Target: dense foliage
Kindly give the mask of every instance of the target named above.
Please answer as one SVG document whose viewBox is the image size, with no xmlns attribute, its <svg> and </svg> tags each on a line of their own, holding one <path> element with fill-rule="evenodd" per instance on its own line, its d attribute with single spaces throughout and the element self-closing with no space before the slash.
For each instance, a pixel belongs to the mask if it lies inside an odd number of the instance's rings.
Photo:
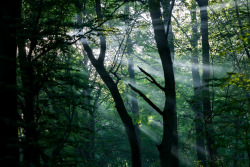
<svg viewBox="0 0 250 167">
<path fill-rule="evenodd" d="M 0 118 L 2 130 L 6 129 L 1 136 L 0 163 L 12 164 L 16 160 L 15 166 L 33 167 L 48 166 L 105 167 L 112 166 L 133 167 L 180 166 L 186 167 L 203 166 L 239 166 L 246 167 L 250 165 L 249 159 L 250 153 L 249 137 L 250 79 L 249 73 L 250 15 L 248 0 L 215 0 L 211 1 L 201 0 L 142 0 L 138 1 L 98 0 L 20 0 L 16 15 L 11 14 L 12 2 L 5 2 L 1 9 L 1 21 L 7 24 L 1 24 L 0 53 L 0 90 L 2 105 Z M 173 63 L 174 81 L 170 83 L 169 61 L 165 68 L 164 56 L 168 56 Z M 163 161 L 164 143 L 170 145 L 171 156 L 166 158 L 167 164 Z M 207 10 L 208 20 L 208 33 L 204 35 L 204 14 Z M 17 48 L 15 55 L 7 52 L 5 48 Z M 7 68 L 12 63 L 15 73 L 9 73 Z M 157 5 L 159 5 L 160 17 L 156 21 Z M 207 51 L 204 41 L 207 34 L 208 40 Z M 157 36 L 163 26 L 162 38 Z M 9 83 L 9 78 L 17 78 L 14 82 Z M 204 61 L 206 51 L 208 55 L 208 62 Z M 174 106 L 172 115 L 168 105 Z M 17 102 L 8 100 L 10 95 Z M 4 43 L 7 37 L 13 41 Z M 209 111 L 205 106 L 205 102 L 209 103 Z M 12 136 L 6 130 L 13 131 Z M 173 90 L 168 89 L 172 83 Z M 9 54 L 14 55 L 11 60 Z M 172 90 L 174 95 L 170 96 Z M 203 6 L 207 1 L 208 5 Z"/>
</svg>

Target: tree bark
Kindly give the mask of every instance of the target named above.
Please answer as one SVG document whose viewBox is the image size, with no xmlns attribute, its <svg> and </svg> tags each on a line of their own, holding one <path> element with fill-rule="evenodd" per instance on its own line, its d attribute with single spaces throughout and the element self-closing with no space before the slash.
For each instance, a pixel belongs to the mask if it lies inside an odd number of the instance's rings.
<svg viewBox="0 0 250 167">
<path fill-rule="evenodd" d="M 117 85 L 106 70 L 104 66 L 104 62 L 106 50 L 106 38 L 101 31 L 100 33 L 99 31 L 100 41 L 100 53 L 98 59 L 95 58 L 92 50 L 89 46 L 85 38 L 84 37 L 81 41 L 85 51 L 86 51 L 90 61 L 92 65 L 93 65 L 103 81 L 110 91 L 115 103 L 115 106 L 120 117 L 124 125 L 129 141 L 131 150 L 132 162 L 132 166 L 135 167 L 141 167 L 141 157 L 139 144 L 137 138 L 136 132 L 132 119 L 129 115 L 126 109 L 122 98 L 119 92 Z M 101 4 L 100 0 L 96 0 L 96 9 L 97 17 L 101 22 L 102 18 L 101 8 Z"/>
<path fill-rule="evenodd" d="M 1 24 L 0 29 L 0 104 L 1 108 L 0 115 L 0 129 L 1 133 L 0 142 L 0 164 L 7 166 L 19 166 L 19 160 L 18 137 L 18 127 L 17 123 L 18 117 L 17 107 L 16 76 L 16 55 L 17 51 L 16 36 L 16 32 L 17 26 L 21 13 L 21 0 L 16 0 L 14 1 L 5 1 L 1 2 L 0 9 L 0 20 Z"/>
<path fill-rule="evenodd" d="M 174 48 L 175 50 L 174 41 L 174 36 L 172 28 L 171 20 L 172 12 L 172 6 L 174 2 L 175 1 L 167 0 L 161 0 L 162 5 L 163 9 L 163 15 L 165 31 L 166 32 L 168 31 L 167 37 L 169 46 L 169 48 L 171 55 L 172 62 L 174 62 L 174 53 L 175 55 Z M 178 157 L 179 155 L 178 144 L 178 140 L 177 123 L 178 125 L 177 114 L 176 110 L 175 108 L 174 121 L 174 127 L 173 131 L 174 138 L 172 147 L 171 151 L 174 156 L 173 158 Z M 173 163 L 173 166 L 179 166 L 179 160 L 175 159 Z M 172 2 L 171 4 L 169 3 Z M 169 25 L 168 23 L 169 21 Z M 169 32 L 168 30 L 169 28 Z"/>
<path fill-rule="evenodd" d="M 128 114 L 123 101 L 116 84 L 107 72 L 104 66 L 105 65 L 95 65 L 93 64 L 94 66 L 104 82 L 110 91 L 115 103 L 115 106 L 120 117 L 125 127 L 126 132 L 128 136 L 129 141 L 132 155 L 132 166 L 135 167 L 140 167 L 141 165 L 141 160 L 139 143 L 137 139 L 136 131 L 132 120 L 130 116 Z"/>
<path fill-rule="evenodd" d="M 86 109 L 88 110 L 84 112 L 87 112 L 82 114 L 84 115 L 82 115 L 86 120 L 84 124 L 85 127 L 91 131 L 87 132 L 86 133 L 83 137 L 85 138 L 85 142 L 83 142 L 85 146 L 85 148 L 81 149 L 83 153 L 85 161 L 86 161 L 86 165 L 93 164 L 95 161 L 95 152 L 94 148 L 95 142 L 95 106 L 92 106 L 91 103 L 90 95 L 91 91 L 91 86 L 89 81 L 87 81 L 87 86 L 83 91 L 82 93 L 84 97 L 84 104 L 86 104 Z M 84 50 L 84 60 L 83 67 L 87 74 L 86 78 L 90 78 L 91 71 L 92 70 L 88 69 L 88 57 Z"/>
<path fill-rule="evenodd" d="M 165 30 L 166 32 L 168 28 L 169 29 L 168 36 L 168 41 L 171 54 L 172 61 L 174 62 L 174 52 L 175 54 L 174 49 L 175 49 L 174 42 L 174 36 L 172 28 L 171 20 L 169 20 L 171 16 L 168 15 L 170 15 L 171 7 L 172 4 L 170 4 L 171 0 L 161 0 L 161 3 L 163 8 L 163 12 L 164 24 Z M 170 21 L 169 25 L 168 27 L 168 23 Z"/>
<path fill-rule="evenodd" d="M 26 54 L 25 47 L 25 40 L 20 37 L 19 39 L 18 37 L 18 49 L 19 53 L 18 58 L 20 66 L 20 70 L 22 71 L 21 76 L 23 89 L 24 91 L 24 108 L 22 112 L 23 112 L 24 124 L 24 129 L 25 139 L 23 143 L 23 155 L 24 159 L 23 165 L 28 167 L 31 166 L 39 167 L 40 165 L 40 156 L 38 144 L 38 138 L 36 128 L 35 118 L 34 103 L 34 98 L 37 93 L 39 92 L 35 91 L 34 82 L 34 78 L 33 69 L 31 61 Z"/>
<path fill-rule="evenodd" d="M 25 130 L 24 135 L 25 133 L 24 151 L 23 150 L 24 162 L 24 166 L 31 167 L 40 167 L 40 153 L 38 143 L 38 135 L 36 129 L 35 117 L 34 108 L 34 98 L 32 95 L 28 94 L 27 95 L 25 98 L 25 113 L 24 111 Z"/>
<path fill-rule="evenodd" d="M 196 5 L 194 0 L 191 3 L 191 9 L 190 13 L 191 15 L 192 33 L 192 37 L 190 41 L 191 42 L 192 50 L 192 57 L 191 55 L 192 61 L 192 71 L 193 85 L 194 93 L 193 102 L 193 106 L 195 114 L 195 118 L 196 138 L 196 148 L 197 156 L 199 163 L 200 164 L 204 167 L 206 166 L 206 154 L 204 136 L 204 126 L 202 108 L 202 101 L 199 99 L 202 97 L 201 92 L 201 81 L 199 72 L 199 68 L 198 63 L 199 65 L 198 58 L 198 48 L 197 50 L 199 36 L 198 33 L 197 28 L 196 9 Z"/>
<path fill-rule="evenodd" d="M 179 165 L 179 159 L 178 155 L 174 155 L 171 151 L 173 145 L 178 143 L 178 139 L 177 134 L 174 134 L 175 129 L 177 126 L 175 123 L 177 118 L 176 113 L 176 102 L 175 81 L 174 77 L 173 64 L 171 58 L 171 53 L 169 48 L 167 36 L 165 32 L 164 25 L 162 19 L 162 15 L 160 9 L 160 5 L 159 1 L 155 0 L 149 0 L 149 6 L 150 14 L 152 21 L 157 47 L 160 57 L 162 64 L 164 75 L 165 85 L 164 90 L 165 88 L 165 106 L 163 112 L 163 136 L 162 141 L 158 148 L 160 155 L 161 167 L 171 167 Z M 176 147 L 175 150 L 178 151 L 178 147 Z"/>
<path fill-rule="evenodd" d="M 133 91 L 131 91 L 131 97 L 132 97 L 131 101 L 132 107 L 132 111 L 134 119 L 134 124 L 137 136 L 138 142 L 141 150 L 141 138 L 140 131 L 139 122 L 138 122 L 140 118 L 139 111 L 138 101 L 136 93 Z M 131 57 L 130 47 L 132 52 L 132 46 L 130 46 L 132 44 L 128 44 L 128 71 L 130 79 L 131 84 L 135 86 L 136 84 L 135 80 L 134 63 L 133 57 Z M 130 40 L 130 39 L 131 38 L 127 39 Z"/>
<path fill-rule="evenodd" d="M 133 118 L 134 116 L 133 120 L 136 132 L 139 145 L 141 151 L 142 151 L 141 142 L 141 136 L 140 131 L 139 122 L 138 122 L 140 118 L 138 102 L 137 95 L 134 91 L 131 91 L 131 95 L 132 99 L 131 100 L 132 108 Z M 132 56 L 133 50 L 133 45 L 130 36 L 130 34 L 128 34 L 127 43 L 127 47 L 128 65 L 128 71 L 131 84 L 135 86 L 136 84 L 135 77 L 134 64 L 134 60 Z M 125 13 L 129 15 L 129 7 L 127 4 L 125 8 Z M 127 22 L 126 23 L 129 27 L 129 23 Z"/>
<path fill-rule="evenodd" d="M 214 145 L 214 140 L 211 135 L 212 135 L 212 127 L 211 129 L 212 123 L 212 114 L 210 100 L 209 86 L 210 72 L 209 50 L 208 27 L 208 14 L 207 12 L 208 0 L 195 0 L 198 4 L 200 9 L 201 25 L 202 45 L 202 64 L 203 62 L 202 71 L 203 69 L 202 76 L 202 98 L 203 110 L 205 125 L 205 130 L 207 143 L 208 157 L 210 162 L 210 166 L 215 166 L 215 160 L 216 150 L 211 147 Z"/>
</svg>

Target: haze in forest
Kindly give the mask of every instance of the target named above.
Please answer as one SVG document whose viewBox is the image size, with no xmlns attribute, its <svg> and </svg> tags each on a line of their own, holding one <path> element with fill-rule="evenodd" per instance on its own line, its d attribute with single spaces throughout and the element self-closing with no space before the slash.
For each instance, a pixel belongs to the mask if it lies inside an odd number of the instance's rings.
<svg viewBox="0 0 250 167">
<path fill-rule="evenodd" d="M 250 81 L 249 70 L 250 12 L 248 0 L 87 0 L 15 0 L 13 1 L 3 1 L 0 6 L 0 132 L 0 166 L 15 167 L 160 167 L 250 167 L 249 136 Z"/>
</svg>

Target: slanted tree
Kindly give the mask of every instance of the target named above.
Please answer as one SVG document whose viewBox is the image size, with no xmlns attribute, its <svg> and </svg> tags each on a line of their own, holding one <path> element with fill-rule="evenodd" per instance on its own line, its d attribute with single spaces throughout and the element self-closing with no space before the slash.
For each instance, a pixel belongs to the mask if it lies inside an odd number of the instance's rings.
<svg viewBox="0 0 250 167">
<path fill-rule="evenodd" d="M 130 145 L 132 162 L 132 166 L 135 167 L 140 167 L 141 165 L 141 157 L 139 144 L 137 138 L 136 132 L 132 119 L 129 115 L 127 111 L 123 100 L 120 93 L 119 92 L 117 85 L 107 71 L 104 65 L 104 62 L 106 54 L 106 38 L 102 28 L 98 27 L 99 30 L 98 33 L 100 40 L 100 53 L 98 58 L 96 59 L 93 52 L 92 48 L 89 45 L 85 37 L 81 39 L 83 47 L 86 52 L 91 63 L 93 65 L 103 81 L 108 88 L 111 93 L 112 96 L 115 103 L 115 106 L 120 117 L 125 127 L 126 133 L 127 134 Z M 98 21 L 103 22 L 103 16 L 102 12 L 101 1 L 100 0 L 96 0 L 95 3 L 96 13 Z M 78 18 L 83 14 L 79 13 Z M 77 23 L 81 26 L 81 21 Z M 80 21 L 81 19 L 76 20 Z"/>
</svg>

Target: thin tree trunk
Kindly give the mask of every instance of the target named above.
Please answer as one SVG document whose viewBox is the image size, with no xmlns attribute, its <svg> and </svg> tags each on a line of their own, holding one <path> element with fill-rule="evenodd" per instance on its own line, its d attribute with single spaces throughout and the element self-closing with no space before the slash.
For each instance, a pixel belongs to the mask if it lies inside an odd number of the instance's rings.
<svg viewBox="0 0 250 167">
<path fill-rule="evenodd" d="M 248 58 L 250 58 L 250 55 L 248 50 L 249 46 L 248 48 L 247 45 L 244 39 L 245 35 L 245 33 L 243 29 L 243 27 L 239 13 L 238 4 L 237 0 L 234 0 L 235 4 L 236 15 L 237 17 L 238 23 L 240 30 L 241 35 L 243 39 L 242 40 L 245 52 L 246 52 Z M 249 15 L 248 16 L 249 18 Z"/>
<path fill-rule="evenodd" d="M 198 41 L 199 37 L 197 29 L 196 9 L 196 5 L 194 0 L 193 0 L 191 5 L 192 5 L 190 13 L 191 15 L 192 32 L 191 45 L 193 50 L 192 55 L 192 74 L 194 91 L 194 95 L 193 102 L 194 100 L 193 106 L 195 114 L 195 118 L 196 138 L 196 147 L 197 157 L 200 164 L 204 167 L 206 166 L 206 154 L 204 138 L 203 114 L 202 111 L 202 101 L 199 99 L 202 97 L 201 92 L 201 81 L 199 72 L 198 51 L 197 46 L 198 48 Z"/>
<path fill-rule="evenodd" d="M 89 113 L 84 113 L 83 117 L 87 118 L 86 119 L 86 123 L 85 124 L 86 128 L 90 130 L 90 131 L 86 133 L 86 136 L 84 136 L 85 140 L 86 140 L 85 145 L 87 147 L 82 150 L 85 156 L 86 161 L 87 164 L 91 163 L 91 164 L 95 162 L 95 153 L 94 148 L 95 130 L 95 111 L 94 107 L 96 106 L 91 106 L 91 100 L 90 96 L 91 90 L 89 81 L 86 82 L 88 82 L 87 86 L 88 87 L 83 90 L 84 102 L 85 100 L 84 104 L 86 104 L 88 112 Z M 84 62 L 83 67 L 87 74 L 86 78 L 90 78 L 91 69 L 90 71 L 88 68 L 88 57 L 84 50 Z"/>
<path fill-rule="evenodd" d="M 21 8 L 21 0 L 17 0 L 15 1 L 2 1 L 0 7 L 0 20 L 1 24 L 0 29 L 0 104 L 1 108 L 0 115 L 0 129 L 1 133 L 0 142 L 0 164 L 7 166 L 19 166 L 19 160 L 18 137 L 18 127 L 17 122 L 18 118 L 17 105 L 16 78 L 16 55 L 17 51 L 16 36 L 16 29 L 18 22 L 18 18 L 20 18 Z"/>
<path fill-rule="evenodd" d="M 25 103 L 23 113 L 25 125 L 24 126 L 25 141 L 23 146 L 24 166 L 32 166 L 39 167 L 40 165 L 40 156 L 38 144 L 38 138 L 36 128 L 35 118 L 34 103 L 34 97 L 37 93 L 34 93 L 35 88 L 34 87 L 34 81 L 33 70 L 31 62 L 31 60 L 28 60 L 25 51 L 25 46 L 24 39 L 19 38 L 18 41 L 18 46 L 19 56 L 18 58 L 20 66 L 20 70 L 22 71 L 21 77 L 24 91 L 24 99 Z"/>
<path fill-rule="evenodd" d="M 102 87 L 99 87 L 98 91 L 97 91 L 94 103 L 93 108 L 90 114 L 91 116 L 90 120 L 91 126 L 91 130 L 93 134 L 92 134 L 90 139 L 91 141 L 91 145 L 90 147 L 92 151 L 91 152 L 91 158 L 94 163 L 95 161 L 95 147 L 96 131 L 95 123 L 96 119 L 96 112 L 98 108 L 99 99 L 101 95 L 101 93 Z"/>
<path fill-rule="evenodd" d="M 202 45 L 202 60 L 203 64 L 202 69 L 203 70 L 202 75 L 202 98 L 203 110 L 205 125 L 205 130 L 207 142 L 208 157 L 210 162 L 210 166 L 215 166 L 215 161 L 216 149 L 212 148 L 214 144 L 214 140 L 212 137 L 212 131 L 213 131 L 211 127 L 212 125 L 212 114 L 210 100 L 209 86 L 210 72 L 209 50 L 208 31 L 208 14 L 207 12 L 208 0 L 195 0 L 198 4 L 200 9 L 201 25 Z"/>
<path fill-rule="evenodd" d="M 20 36 L 16 39 L 18 39 L 18 48 L 19 53 L 18 58 L 20 67 L 22 84 L 23 91 L 24 97 L 24 106 L 23 110 L 24 126 L 24 132 L 25 136 L 23 148 L 23 161 L 24 159 L 23 165 L 28 167 L 32 166 L 37 167 L 41 167 L 40 160 L 40 149 L 38 143 L 38 135 L 36 121 L 36 112 L 34 106 L 34 97 L 38 94 L 41 87 L 35 83 L 36 76 L 32 60 L 32 56 L 37 44 L 37 32 L 38 34 L 37 27 L 41 15 L 42 7 L 42 1 L 41 1 L 37 16 L 37 18 L 34 22 L 34 26 L 30 29 L 33 36 L 30 40 L 29 49 L 28 53 L 26 54 L 25 44 L 25 40 L 26 40 L 24 36 Z M 24 32 L 21 28 L 19 31 L 20 34 Z M 39 85 L 43 83 L 40 79 Z"/>
<path fill-rule="evenodd" d="M 132 107 L 132 111 L 134 119 L 135 120 L 133 120 L 136 132 L 139 145 L 141 151 L 142 151 L 141 140 L 141 136 L 140 131 L 139 122 L 138 122 L 140 118 L 138 102 L 137 95 L 134 91 L 131 91 L 131 95 L 132 99 L 131 100 Z M 132 85 L 136 85 L 135 77 L 134 64 L 134 60 L 132 56 L 133 50 L 133 45 L 129 34 L 128 33 L 127 43 L 127 47 L 128 65 L 128 70 L 130 81 Z M 125 13 L 129 15 L 130 14 L 129 7 L 127 4 L 125 7 Z M 129 25 L 129 21 L 125 23 Z"/>
<path fill-rule="evenodd" d="M 137 95 L 134 91 L 131 91 L 131 97 L 132 111 L 134 119 L 135 128 L 137 135 L 137 137 L 140 148 L 141 150 L 141 138 L 140 131 L 139 122 L 138 122 L 140 118 L 139 111 Z M 130 44 L 128 44 L 128 62 L 128 71 L 130 79 L 130 81 L 132 85 L 136 85 L 135 78 L 134 65 L 134 61 L 132 56 L 131 58 L 132 45 Z M 131 38 L 127 39 L 130 40 L 130 39 Z"/>
<path fill-rule="evenodd" d="M 18 59 L 20 66 L 22 85 L 24 92 L 24 109 L 22 110 L 23 114 L 24 122 L 24 130 L 25 138 L 23 144 L 23 157 L 24 163 L 23 161 L 24 166 L 32 166 L 39 167 L 40 165 L 40 150 L 38 144 L 38 135 L 36 129 L 35 117 L 34 102 L 34 97 L 37 95 L 38 91 L 35 87 L 34 84 L 34 73 L 33 75 L 34 70 L 32 66 L 31 60 L 31 56 L 26 55 L 25 45 L 25 41 L 26 40 L 19 36 L 18 41 L 18 53 L 19 51 Z M 21 31 L 21 29 L 19 33 L 23 32 Z M 29 52 L 32 53 L 32 51 Z"/>
</svg>

